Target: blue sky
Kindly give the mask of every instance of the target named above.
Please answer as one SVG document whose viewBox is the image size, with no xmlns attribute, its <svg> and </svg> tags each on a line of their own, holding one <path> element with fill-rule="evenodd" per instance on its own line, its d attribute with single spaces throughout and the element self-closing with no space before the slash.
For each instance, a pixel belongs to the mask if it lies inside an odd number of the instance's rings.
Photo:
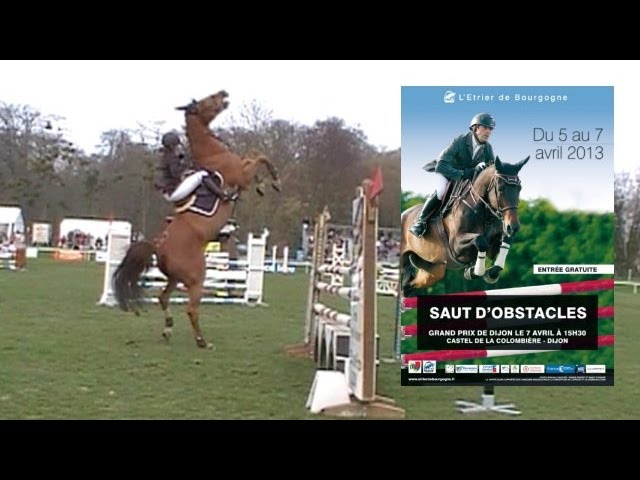
<svg viewBox="0 0 640 480">
<path fill-rule="evenodd" d="M 469 122 L 475 113 L 486 112 L 493 114 L 497 124 L 490 140 L 495 152 L 503 161 L 514 163 L 530 155 L 531 159 L 521 172 L 523 187 L 521 197 L 525 199 L 547 198 L 559 209 L 574 209 L 600 212 L 613 210 L 614 152 L 614 87 L 464 87 L 449 85 L 434 87 L 402 87 L 401 104 L 402 128 L 402 189 L 425 195 L 435 188 L 434 175 L 421 170 L 424 164 L 437 157 L 453 138 L 468 131 Z M 536 159 L 536 155 L 549 156 L 558 146 L 562 147 L 561 158 Z M 446 91 L 454 92 L 454 103 L 444 103 L 444 97 Z M 534 101 L 522 100 L 523 96 L 535 95 Z M 567 133 L 567 140 L 561 141 L 561 132 Z M 557 96 L 554 103 L 544 96 Z M 570 158 L 572 152 L 583 159 Z M 576 134 L 581 140 L 574 140 Z M 544 136 L 543 141 L 535 141 Z"/>
</svg>

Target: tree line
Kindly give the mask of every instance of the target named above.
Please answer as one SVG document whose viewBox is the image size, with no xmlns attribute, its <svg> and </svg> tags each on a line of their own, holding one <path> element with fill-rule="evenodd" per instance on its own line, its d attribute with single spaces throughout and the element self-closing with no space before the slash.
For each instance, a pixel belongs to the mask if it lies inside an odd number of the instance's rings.
<svg viewBox="0 0 640 480">
<path fill-rule="evenodd" d="M 620 260 L 616 253 L 618 235 L 614 235 L 617 218 L 613 213 L 593 213 L 574 210 L 558 211 L 548 199 L 538 199 L 530 201 L 520 200 L 518 211 L 521 227 L 513 243 L 507 258 L 505 271 L 501 274 L 499 282 L 493 286 L 488 285 L 481 279 L 469 281 L 463 279 L 462 271 L 449 271 L 443 281 L 433 287 L 429 292 L 433 294 L 537 285 L 559 282 L 558 275 L 533 274 L 533 264 L 615 264 L 617 272 Z M 402 192 L 402 210 L 425 200 L 411 192 Z M 586 274 L 564 275 L 563 281 L 569 282 L 595 279 L 600 277 Z M 616 213 L 620 212 L 616 202 Z"/>
<path fill-rule="evenodd" d="M 616 240 L 615 245 L 616 273 L 618 277 L 626 278 L 630 269 L 634 278 L 640 278 L 640 169 L 633 173 L 627 172 L 616 173 L 614 185 L 614 208 L 616 213 L 615 236 Z"/>
<path fill-rule="evenodd" d="M 164 131 L 158 126 L 141 125 L 136 130 L 112 130 L 103 132 L 97 153 L 88 154 L 73 144 L 57 126 L 60 119 L 52 114 L 44 114 L 29 106 L 0 103 L 0 204 L 21 206 L 26 224 L 41 221 L 53 223 L 54 231 L 64 217 L 114 218 L 131 221 L 134 229 L 149 239 L 160 233 L 172 208 L 154 188 L 153 182 L 160 159 L 160 139 Z M 337 118 L 318 120 L 311 127 L 275 118 L 254 106 L 244 111 L 236 126 L 215 129 L 215 133 L 241 156 L 256 152 L 267 155 L 278 167 L 282 179 L 283 193 L 268 191 L 262 198 L 253 190 L 245 192 L 237 203 L 234 215 L 239 224 L 241 240 L 250 232 L 260 233 L 266 226 L 270 232 L 270 243 L 299 248 L 302 221 L 312 220 L 327 204 L 334 223 L 350 224 L 351 204 L 356 188 L 364 178 L 372 176 L 377 166 L 383 167 L 384 189 L 380 197 L 379 226 L 398 228 L 400 213 L 400 151 L 383 151 L 368 143 L 365 133 Z"/>
</svg>

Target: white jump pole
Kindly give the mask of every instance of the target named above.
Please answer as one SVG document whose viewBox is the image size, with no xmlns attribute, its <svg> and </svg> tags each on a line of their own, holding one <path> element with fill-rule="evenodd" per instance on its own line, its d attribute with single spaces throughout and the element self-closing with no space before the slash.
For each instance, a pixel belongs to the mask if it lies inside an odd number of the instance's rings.
<svg viewBox="0 0 640 480">
<path fill-rule="evenodd" d="M 289 273 L 288 264 L 289 252 L 289 248 L 288 246 L 284 246 L 283 251 L 283 257 L 282 272 L 286 274 L 287 273 Z"/>
</svg>

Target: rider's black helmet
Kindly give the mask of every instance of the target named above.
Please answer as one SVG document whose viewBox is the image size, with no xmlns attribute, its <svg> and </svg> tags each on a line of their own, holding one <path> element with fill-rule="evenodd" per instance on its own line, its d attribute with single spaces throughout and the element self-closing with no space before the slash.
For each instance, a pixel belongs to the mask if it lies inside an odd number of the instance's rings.
<svg viewBox="0 0 640 480">
<path fill-rule="evenodd" d="M 166 133 L 162 136 L 162 137 L 161 141 L 163 146 L 167 148 L 172 148 L 180 144 L 181 142 L 180 136 L 179 136 L 177 132 L 173 131 L 170 132 Z"/>
<path fill-rule="evenodd" d="M 496 123 L 492 115 L 487 113 L 479 113 L 474 116 L 471 121 L 469 127 L 471 131 L 475 125 L 482 125 L 489 128 L 495 128 Z"/>
</svg>

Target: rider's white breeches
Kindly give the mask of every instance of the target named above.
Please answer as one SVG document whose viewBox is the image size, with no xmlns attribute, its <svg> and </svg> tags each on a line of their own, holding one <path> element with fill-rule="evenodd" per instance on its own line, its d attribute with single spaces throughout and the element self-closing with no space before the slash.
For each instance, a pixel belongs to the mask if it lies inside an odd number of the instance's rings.
<svg viewBox="0 0 640 480">
<path fill-rule="evenodd" d="M 179 201 L 185 198 L 195 190 L 200 184 L 203 178 L 209 174 L 205 170 L 200 170 L 186 177 L 170 196 L 165 196 L 166 199 L 171 202 Z"/>
<path fill-rule="evenodd" d="M 436 193 L 438 200 L 442 200 L 443 197 L 448 183 L 449 183 L 449 181 L 446 177 L 441 174 L 436 172 L 435 174 L 436 176 Z"/>
</svg>

